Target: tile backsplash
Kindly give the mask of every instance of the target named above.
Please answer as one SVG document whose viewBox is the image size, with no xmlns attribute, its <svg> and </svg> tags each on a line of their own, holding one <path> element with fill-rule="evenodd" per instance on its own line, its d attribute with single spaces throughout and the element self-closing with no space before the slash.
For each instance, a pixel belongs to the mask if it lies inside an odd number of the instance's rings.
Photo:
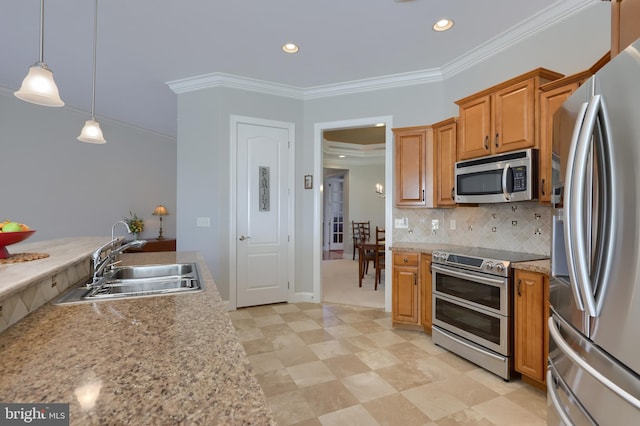
<svg viewBox="0 0 640 426">
<path fill-rule="evenodd" d="M 393 215 L 395 224 L 396 219 L 408 218 L 408 228 L 393 228 L 393 242 L 420 242 L 452 244 L 549 255 L 551 238 L 551 207 L 542 206 L 535 202 L 519 202 L 517 203 L 484 204 L 474 207 L 460 206 L 450 209 L 404 209 L 394 208 Z M 438 229 L 433 231 L 433 220 L 438 220 Z"/>
</svg>

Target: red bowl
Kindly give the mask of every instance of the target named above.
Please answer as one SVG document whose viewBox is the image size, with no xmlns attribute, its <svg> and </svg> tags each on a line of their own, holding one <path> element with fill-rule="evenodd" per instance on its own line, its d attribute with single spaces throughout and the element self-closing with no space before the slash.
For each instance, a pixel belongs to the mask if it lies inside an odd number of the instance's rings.
<svg viewBox="0 0 640 426">
<path fill-rule="evenodd" d="M 9 254 L 7 250 L 6 251 L 6 246 L 20 242 L 26 239 L 36 232 L 35 230 L 28 230 L 30 231 L 14 232 L 0 232 L 0 259 L 8 258 Z"/>
</svg>

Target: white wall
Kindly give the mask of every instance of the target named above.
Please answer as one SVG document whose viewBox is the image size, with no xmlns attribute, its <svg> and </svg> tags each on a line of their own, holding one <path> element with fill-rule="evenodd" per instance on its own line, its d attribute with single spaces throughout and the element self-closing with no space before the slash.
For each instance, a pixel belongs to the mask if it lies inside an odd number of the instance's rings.
<svg viewBox="0 0 640 426">
<path fill-rule="evenodd" d="M 165 237 L 175 237 L 176 189 L 176 144 L 175 139 L 97 117 L 108 144 L 96 145 L 82 143 L 76 139 L 90 114 L 64 107 L 60 108 L 43 107 L 18 100 L 10 90 L 0 89 L 0 219 L 9 219 L 25 223 L 37 231 L 27 242 L 78 236 L 110 236 L 112 225 L 127 216 L 131 210 L 146 222 L 142 238 L 154 238 L 158 236 L 159 219 L 151 215 L 157 204 L 165 204 L 170 214 L 163 219 L 163 233 Z M 123 228 L 118 227 L 115 235 L 124 235 Z"/>
</svg>

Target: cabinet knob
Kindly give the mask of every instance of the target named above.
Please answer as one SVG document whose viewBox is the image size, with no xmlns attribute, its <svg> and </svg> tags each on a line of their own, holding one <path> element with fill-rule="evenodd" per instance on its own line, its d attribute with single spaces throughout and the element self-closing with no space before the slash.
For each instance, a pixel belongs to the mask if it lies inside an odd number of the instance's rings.
<svg viewBox="0 0 640 426">
<path fill-rule="evenodd" d="M 403 260 L 406 264 L 408 262 L 408 258 L 406 257 L 404 257 Z"/>
</svg>

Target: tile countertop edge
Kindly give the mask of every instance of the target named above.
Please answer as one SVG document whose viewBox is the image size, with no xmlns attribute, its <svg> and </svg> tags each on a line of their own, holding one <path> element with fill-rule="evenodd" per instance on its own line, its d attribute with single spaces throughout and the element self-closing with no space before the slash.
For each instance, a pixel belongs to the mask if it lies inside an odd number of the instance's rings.
<svg viewBox="0 0 640 426">
<path fill-rule="evenodd" d="M 273 416 L 211 275 L 201 255 L 196 252 L 152 252 L 121 255 L 124 264 L 172 263 L 196 261 L 205 287 L 204 292 L 62 306 L 46 304 L 0 334 L 0 402 L 69 403 L 71 424 L 164 424 L 241 424 L 276 425 Z"/>
<path fill-rule="evenodd" d="M 26 262 L 0 264 L 0 299 L 7 297 L 23 289 L 33 282 L 59 272 L 78 262 L 88 258 L 97 248 L 110 241 L 111 237 L 76 237 L 12 245 L 7 249 L 12 253 L 47 253 L 50 257 Z"/>
</svg>

